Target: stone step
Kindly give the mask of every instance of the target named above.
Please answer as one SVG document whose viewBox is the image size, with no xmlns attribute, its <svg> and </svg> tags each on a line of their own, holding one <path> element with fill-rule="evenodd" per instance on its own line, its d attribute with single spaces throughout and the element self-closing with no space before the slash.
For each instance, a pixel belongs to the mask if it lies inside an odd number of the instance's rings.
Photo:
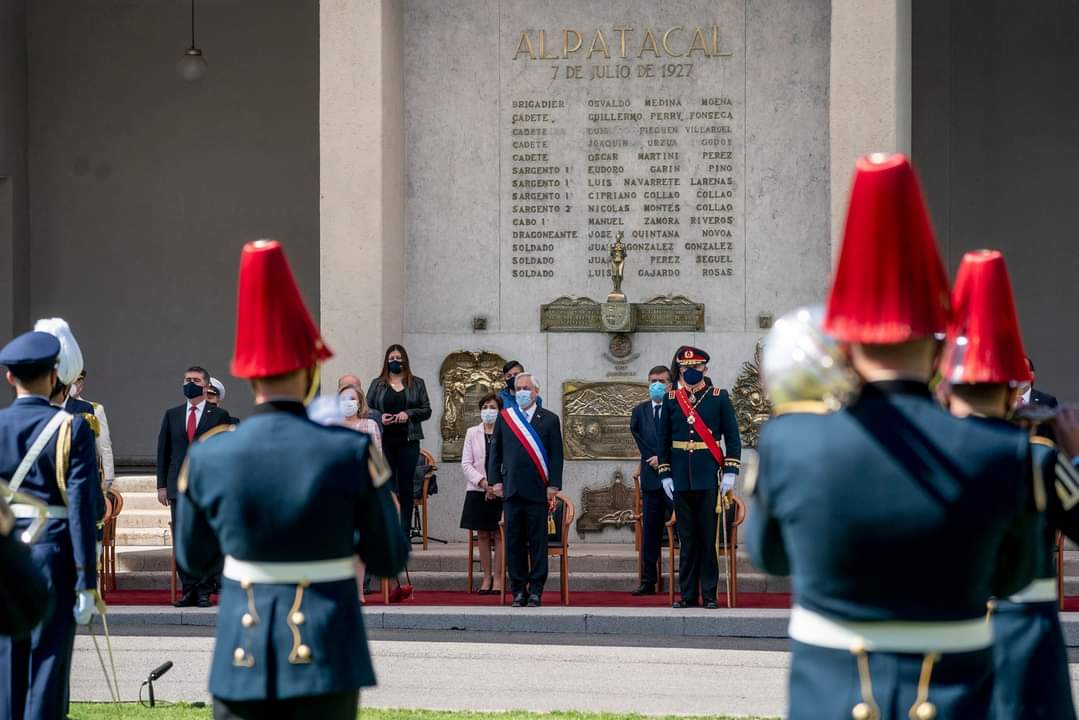
<svg viewBox="0 0 1079 720">
<path fill-rule="evenodd" d="M 158 510 L 168 515 L 169 513 L 169 508 L 160 504 L 156 492 L 124 492 L 123 495 L 124 504 L 123 513 L 133 510 Z"/>
<path fill-rule="evenodd" d="M 152 475 L 121 475 L 116 478 L 113 486 L 126 496 L 130 492 L 150 492 L 156 495 L 157 489 L 156 480 L 156 476 Z"/>
<path fill-rule="evenodd" d="M 139 510 L 135 509 L 129 510 L 126 506 L 117 519 L 117 530 L 146 529 L 167 529 L 170 522 L 170 514 L 167 508 L 160 507 L 156 510 Z"/>
<path fill-rule="evenodd" d="M 570 591 L 589 592 L 629 592 L 639 584 L 635 573 L 592 573 L 575 571 L 571 563 L 570 574 Z M 418 591 L 463 591 L 467 589 L 467 576 L 463 573 L 441 572 L 410 572 L 411 580 Z M 117 587 L 121 590 L 168 590 L 170 579 L 168 570 L 141 571 L 119 572 L 117 576 Z M 790 592 L 789 580 L 785 578 L 776 578 L 757 573 L 739 574 L 739 591 L 744 592 Z M 558 567 L 552 566 L 548 581 L 548 587 L 557 589 L 559 582 Z M 473 580 L 477 588 L 482 580 L 482 575 L 478 572 Z M 720 584 L 722 590 L 724 581 L 721 575 Z"/>
<path fill-rule="evenodd" d="M 125 547 L 162 546 L 171 546 L 171 536 L 167 527 L 161 528 L 135 528 L 123 527 L 118 525 L 116 535 L 118 549 Z"/>
</svg>

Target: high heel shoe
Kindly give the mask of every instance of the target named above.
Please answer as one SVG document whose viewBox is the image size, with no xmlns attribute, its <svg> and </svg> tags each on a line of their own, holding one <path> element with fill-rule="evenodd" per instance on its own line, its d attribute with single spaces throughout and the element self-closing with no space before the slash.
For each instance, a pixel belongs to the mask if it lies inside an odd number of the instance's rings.
<svg viewBox="0 0 1079 720">
<path fill-rule="evenodd" d="M 481 584 L 481 588 L 478 590 L 478 594 L 483 595 L 490 595 L 494 593 L 493 586 L 493 580 L 492 582 L 492 586 L 484 588 Z"/>
</svg>

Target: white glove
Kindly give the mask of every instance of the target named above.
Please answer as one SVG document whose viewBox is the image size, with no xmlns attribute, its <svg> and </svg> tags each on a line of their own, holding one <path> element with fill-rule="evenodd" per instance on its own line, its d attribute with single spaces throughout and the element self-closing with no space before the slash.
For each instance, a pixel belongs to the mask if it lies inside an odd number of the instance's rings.
<svg viewBox="0 0 1079 720">
<path fill-rule="evenodd" d="M 661 479 L 662 487 L 669 499 L 673 500 L 673 479 L 669 477 Z"/>
<path fill-rule="evenodd" d="M 91 590 L 79 590 L 73 612 L 76 623 L 80 625 L 88 625 L 93 615 L 97 612 L 95 592 Z"/>
<path fill-rule="evenodd" d="M 96 553 L 96 560 L 99 564 L 103 553 L 103 545 L 101 542 L 97 542 L 95 547 Z"/>
<path fill-rule="evenodd" d="M 737 476 L 732 473 L 724 473 L 722 477 L 719 488 L 720 494 L 723 495 L 730 491 L 734 488 Z"/>
</svg>

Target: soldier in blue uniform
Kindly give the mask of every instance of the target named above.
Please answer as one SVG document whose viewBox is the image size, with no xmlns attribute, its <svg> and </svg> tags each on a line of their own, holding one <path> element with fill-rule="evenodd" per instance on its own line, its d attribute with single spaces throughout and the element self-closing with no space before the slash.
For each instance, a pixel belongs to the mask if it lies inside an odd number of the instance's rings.
<svg viewBox="0 0 1079 720">
<path fill-rule="evenodd" d="M 1036 578 L 1018 593 L 991 601 L 996 673 L 992 717 L 1002 720 L 1017 718 L 1047 718 L 1075 720 L 1066 649 L 1058 615 L 1056 569 L 1053 558 L 1058 530 L 1074 541 L 1079 541 L 1079 476 L 1070 460 L 1060 455 L 1050 439 L 1035 436 L 1031 448 L 1035 498 L 1043 510 L 1037 533 L 1031 540 L 1036 546 Z M 1009 427 L 1006 418 L 1015 404 L 1020 387 L 1032 379 L 1026 360 L 1004 257 L 997 250 L 966 253 L 957 274 L 952 296 L 955 314 L 941 368 L 952 413 L 990 427 Z"/>
<path fill-rule="evenodd" d="M 391 497 L 386 466 L 365 435 L 345 428 L 322 426 L 308 419 L 304 405 L 318 388 L 318 364 L 331 355 L 304 306 L 281 246 L 273 240 L 246 244 L 241 259 L 236 345 L 231 369 L 234 376 L 250 379 L 257 404 L 250 418 L 234 429 L 208 434 L 192 446 L 178 484 L 177 558 L 180 566 L 199 577 L 224 563 L 215 652 L 209 677 L 215 718 L 296 718 L 330 720 L 356 717 L 359 688 L 375 684 L 355 577 L 355 553 L 378 576 L 393 577 L 404 567 L 409 548 Z"/>
<path fill-rule="evenodd" d="M 1027 541 L 1036 526 L 1037 513 L 1027 475 L 1031 455 L 1026 435 L 1012 427 L 992 427 L 952 417 L 932 399 L 927 384 L 934 370 L 939 336 L 947 330 L 949 315 L 947 282 L 912 168 L 903 155 L 876 155 L 858 160 L 840 260 L 832 286 L 824 329 L 847 347 L 853 368 L 865 383 L 856 398 L 842 410 L 814 414 L 801 404 L 798 412 L 780 415 L 764 425 L 759 444 L 759 470 L 747 526 L 747 541 L 754 564 L 772 575 L 792 575 L 794 600 L 789 629 L 792 645 L 789 697 L 790 720 L 916 720 L 984 718 L 989 714 L 993 680 L 992 636 L 984 613 L 989 596 L 1014 594 L 1034 577 L 1034 552 Z"/>
<path fill-rule="evenodd" d="M 680 545 L 679 570 L 680 599 L 673 604 L 675 608 L 695 607 L 700 603 L 708 609 L 717 609 L 718 563 L 715 550 L 717 527 L 717 496 L 727 494 L 733 487 L 740 467 L 741 445 L 736 416 L 727 391 L 714 386 L 706 374 L 709 354 L 697 348 L 684 346 L 676 352 L 671 372 L 679 381 L 678 389 L 668 393 L 660 415 L 659 430 L 659 476 L 664 488 L 672 490 Z"/>
<path fill-rule="evenodd" d="M 76 378 L 81 367 L 81 355 L 65 323 L 54 323 L 54 334 L 35 331 L 18 336 L 0 351 L 0 364 L 7 368 L 7 381 L 16 388 L 17 398 L 11 406 L 0 411 L 0 477 L 16 490 L 48 506 L 48 522 L 30 550 L 34 564 L 43 572 L 52 600 L 52 612 L 25 639 L 0 638 L 0 716 L 19 720 L 65 718 L 75 623 L 87 623 L 100 602 L 96 589 L 95 520 L 95 493 L 100 491 L 92 430 L 82 418 L 62 411 L 47 400 L 58 386 L 66 386 Z M 14 501 L 11 507 L 16 519 L 15 531 L 23 531 L 36 515 L 36 508 Z"/>
</svg>

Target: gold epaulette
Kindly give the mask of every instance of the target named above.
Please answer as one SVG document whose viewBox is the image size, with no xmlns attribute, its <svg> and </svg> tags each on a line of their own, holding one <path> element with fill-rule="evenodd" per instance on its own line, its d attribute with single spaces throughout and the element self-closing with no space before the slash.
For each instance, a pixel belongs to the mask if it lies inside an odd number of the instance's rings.
<svg viewBox="0 0 1079 720">
<path fill-rule="evenodd" d="M 672 390 L 668 392 L 668 399 L 674 400 L 676 397 L 676 390 Z"/>
<path fill-rule="evenodd" d="M 99 436 L 101 431 L 100 422 L 94 413 L 83 413 L 80 413 L 80 415 L 90 427 L 95 437 Z"/>
<path fill-rule="evenodd" d="M 805 400 L 807 401 L 793 401 L 781 404 L 776 406 L 773 411 L 773 416 L 778 416 L 788 414 L 807 414 L 822 415 L 829 414 L 833 411 L 824 401 Z"/>
<path fill-rule="evenodd" d="M 67 489 L 67 475 L 70 467 L 71 455 L 73 417 L 68 416 L 62 423 L 56 434 L 56 478 L 59 491 L 64 505 L 68 504 Z"/>
<path fill-rule="evenodd" d="M 196 438 L 195 442 L 200 443 L 222 433 L 234 431 L 237 427 L 231 424 L 215 426 Z M 184 458 L 177 481 L 177 488 L 180 493 L 185 493 L 188 486 L 188 458 Z"/>
<path fill-rule="evenodd" d="M 1031 444 L 1041 445 L 1056 450 L 1057 446 L 1052 440 L 1043 436 L 1033 435 L 1030 439 Z"/>
<path fill-rule="evenodd" d="M 718 387 L 713 386 L 713 390 L 712 394 L 715 396 L 719 396 L 723 393 L 723 389 Z"/>
</svg>

